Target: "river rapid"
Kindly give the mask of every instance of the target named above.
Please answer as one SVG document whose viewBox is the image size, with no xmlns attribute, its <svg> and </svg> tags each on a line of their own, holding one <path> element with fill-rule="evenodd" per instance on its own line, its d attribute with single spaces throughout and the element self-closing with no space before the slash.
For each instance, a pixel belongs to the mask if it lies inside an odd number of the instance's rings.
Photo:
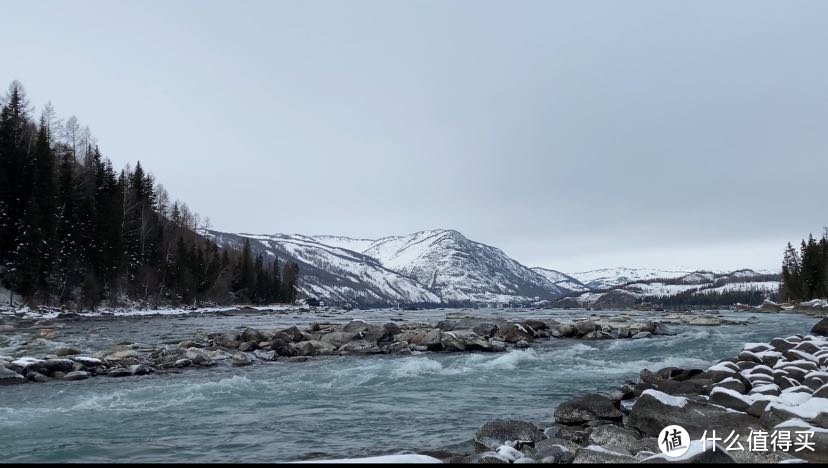
<svg viewBox="0 0 828 468">
<path fill-rule="evenodd" d="M 465 451 L 471 448 L 471 438 L 482 424 L 493 419 L 510 418 L 532 421 L 542 428 L 552 424 L 552 410 L 564 400 L 585 392 L 609 392 L 627 379 L 635 379 L 642 368 L 654 370 L 668 366 L 706 367 L 722 358 L 737 354 L 746 342 L 763 342 L 779 336 L 806 334 L 819 319 L 799 314 L 755 314 L 759 322 L 747 325 L 695 326 L 671 325 L 679 334 L 636 340 L 600 340 L 551 339 L 537 341 L 528 349 L 496 354 L 454 353 L 421 353 L 408 356 L 343 356 L 319 357 L 306 362 L 263 362 L 247 367 L 218 367 L 119 379 L 103 377 L 74 382 L 56 382 L 0 387 L 0 450 L 4 462 L 260 462 L 355 457 L 441 448 Z M 194 330 L 217 331 L 246 326 L 263 329 L 293 325 L 306 326 L 313 321 L 346 322 L 357 317 L 371 322 L 404 321 L 436 322 L 452 314 L 565 319 L 590 313 L 582 311 L 480 310 L 294 312 L 123 318 L 66 323 L 57 345 L 74 345 L 88 353 L 122 341 L 175 343 L 192 336 Z M 722 316 L 744 321 L 751 313 L 721 312 Z"/>
</svg>

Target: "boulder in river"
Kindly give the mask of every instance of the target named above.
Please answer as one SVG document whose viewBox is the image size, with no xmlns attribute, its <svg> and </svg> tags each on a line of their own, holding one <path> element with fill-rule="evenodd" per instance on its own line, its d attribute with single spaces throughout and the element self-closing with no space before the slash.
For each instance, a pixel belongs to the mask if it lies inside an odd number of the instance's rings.
<svg viewBox="0 0 828 468">
<path fill-rule="evenodd" d="M 417 346 L 424 346 L 430 351 L 438 351 L 442 350 L 442 331 L 437 328 L 426 331 L 423 331 L 413 336 L 410 341 L 411 344 Z"/>
<path fill-rule="evenodd" d="M 291 346 L 296 352 L 297 356 L 305 356 L 328 355 L 336 353 L 336 347 L 329 343 L 316 340 L 310 340 L 306 341 L 291 344 Z"/>
<path fill-rule="evenodd" d="M 604 424 L 593 429 L 589 436 L 589 443 L 601 446 L 612 446 L 621 447 L 631 453 L 637 453 L 633 451 L 636 447 L 639 436 L 633 431 L 611 424 Z"/>
<path fill-rule="evenodd" d="M 531 445 L 546 438 L 542 430 L 528 422 L 516 420 L 495 420 L 487 423 L 482 426 L 475 435 L 474 439 L 475 443 L 475 447 L 478 451 L 495 450 L 508 441 L 512 442 L 515 447 L 519 449 L 522 444 L 527 444 Z"/>
<path fill-rule="evenodd" d="M 516 343 L 522 340 L 527 341 L 533 340 L 534 336 L 532 332 L 525 325 L 518 323 L 510 323 L 498 329 L 495 336 L 503 341 L 510 343 Z"/>
<path fill-rule="evenodd" d="M 744 413 L 736 412 L 717 406 L 685 397 L 672 396 L 656 390 L 646 390 L 639 398 L 631 410 L 627 423 L 628 428 L 636 429 L 646 435 L 657 436 L 664 427 L 675 424 L 680 425 L 688 431 L 691 437 L 696 438 L 700 437 L 704 431 L 710 431 L 715 429 L 719 432 L 724 432 L 729 434 L 731 429 L 735 430 L 740 433 L 754 428 L 758 430 L 762 428 L 757 419 Z"/>
<path fill-rule="evenodd" d="M 592 445 L 579 449 L 572 463 L 575 464 L 587 464 L 634 463 L 638 461 L 629 454 L 609 449 L 601 446 Z"/>
<path fill-rule="evenodd" d="M 91 373 L 84 371 L 73 371 L 68 373 L 64 376 L 62 380 L 72 381 L 89 379 Z"/>
<path fill-rule="evenodd" d="M 2 365 L 0 365 L 0 386 L 9 385 L 20 384 L 26 382 L 26 378 L 22 375 L 9 369 Z"/>
<path fill-rule="evenodd" d="M 336 349 L 352 341 L 357 337 L 357 333 L 350 331 L 341 331 L 339 332 L 334 332 L 323 335 L 320 339 L 320 341 L 333 345 Z"/>
<path fill-rule="evenodd" d="M 818 322 L 811 330 L 811 334 L 823 336 L 828 336 L 828 318 L 824 318 Z"/>
<path fill-rule="evenodd" d="M 587 394 L 562 403 L 554 412 L 554 417 L 557 422 L 564 424 L 580 424 L 595 420 L 617 420 L 622 418 L 622 413 L 616 408 L 608 397 L 598 394 Z"/>
<path fill-rule="evenodd" d="M 366 340 L 357 340 L 346 343 L 338 349 L 338 353 L 342 355 L 355 354 L 378 354 L 382 352 L 378 345 L 375 342 Z"/>
</svg>

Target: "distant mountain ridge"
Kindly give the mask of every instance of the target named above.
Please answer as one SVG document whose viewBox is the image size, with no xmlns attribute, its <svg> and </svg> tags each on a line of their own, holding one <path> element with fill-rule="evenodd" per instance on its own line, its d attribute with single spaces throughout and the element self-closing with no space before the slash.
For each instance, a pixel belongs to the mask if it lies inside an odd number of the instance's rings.
<svg viewBox="0 0 828 468">
<path fill-rule="evenodd" d="M 732 272 L 687 271 L 618 267 L 567 274 L 553 269 L 526 266 L 511 258 L 498 248 L 470 240 L 454 229 L 432 229 L 399 236 L 390 236 L 377 239 L 362 239 L 328 235 L 222 233 L 217 231 L 203 231 L 220 245 L 241 247 L 245 238 L 249 239 L 254 253 L 297 262 L 300 268 L 299 290 L 302 295 L 314 297 L 329 303 L 368 306 L 403 305 L 551 305 L 563 298 L 568 298 L 564 305 L 587 304 L 609 291 L 618 290 L 636 298 L 642 298 L 652 293 L 667 296 L 695 288 L 711 288 L 723 286 L 722 277 L 746 284 L 753 278 L 767 278 L 762 274 L 749 269 Z"/>
</svg>

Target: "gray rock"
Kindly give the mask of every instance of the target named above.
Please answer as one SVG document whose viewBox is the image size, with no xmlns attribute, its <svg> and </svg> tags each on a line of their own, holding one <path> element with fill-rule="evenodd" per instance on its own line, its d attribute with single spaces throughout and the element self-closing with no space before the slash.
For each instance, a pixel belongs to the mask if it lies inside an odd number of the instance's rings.
<svg viewBox="0 0 828 468">
<path fill-rule="evenodd" d="M 243 342 L 250 342 L 257 343 L 265 340 L 265 336 L 259 331 L 252 328 L 246 328 L 241 334 L 241 338 Z"/>
<path fill-rule="evenodd" d="M 751 404 L 745 411 L 748 414 L 755 417 L 761 417 L 770 402 L 766 400 L 758 400 Z"/>
<path fill-rule="evenodd" d="M 751 406 L 752 402 L 746 398 L 741 398 L 731 393 L 727 390 L 723 389 L 721 390 L 715 390 L 711 392 L 709 400 L 711 403 L 735 410 L 744 412 Z"/>
<path fill-rule="evenodd" d="M 26 378 L 27 379 L 34 382 L 41 383 L 47 382 L 52 380 L 52 379 L 44 375 L 34 371 L 30 371 L 32 372 L 27 373 Z"/>
<path fill-rule="evenodd" d="M 73 371 L 75 366 L 73 361 L 68 359 L 48 359 L 43 361 L 37 362 L 26 366 L 26 371 L 35 371 L 45 375 L 53 376 L 57 372 L 67 373 Z"/>
<path fill-rule="evenodd" d="M 107 375 L 111 377 L 120 377 L 131 376 L 132 374 L 128 369 L 119 367 L 120 368 L 114 368 L 108 371 Z"/>
<path fill-rule="evenodd" d="M 652 333 L 648 332 L 640 332 L 638 333 L 637 333 L 630 338 L 635 339 L 651 338 L 652 337 Z"/>
<path fill-rule="evenodd" d="M 174 367 L 179 368 L 181 368 L 188 367 L 192 365 L 192 361 L 188 359 L 184 358 L 183 359 L 179 359 L 174 362 Z"/>
<path fill-rule="evenodd" d="M 399 334 L 401 331 L 400 326 L 392 322 L 390 322 L 385 324 L 384 323 L 383 327 L 388 335 L 394 336 L 395 335 Z"/>
<path fill-rule="evenodd" d="M 667 455 L 662 453 L 658 453 L 643 460 L 640 463 L 650 464 L 655 463 L 687 463 L 702 464 L 725 463 L 737 463 L 728 453 L 722 445 L 717 443 L 715 451 L 710 447 L 703 451 L 689 452 L 678 460 L 674 458 L 667 457 Z"/>
<path fill-rule="evenodd" d="M 375 343 L 381 341 L 393 341 L 393 335 L 389 334 L 384 326 L 370 324 L 364 328 L 364 329 L 357 333 L 357 339 L 359 339 Z"/>
<path fill-rule="evenodd" d="M 258 347 L 258 342 L 251 341 L 247 341 L 242 343 L 241 343 L 238 348 L 240 352 L 249 352 L 257 349 Z"/>
<path fill-rule="evenodd" d="M 347 324 L 343 327 L 343 331 L 350 332 L 355 334 L 365 330 L 369 326 L 368 323 L 362 320 L 353 320 Z"/>
<path fill-rule="evenodd" d="M 334 332 L 326 334 L 321 337 L 320 341 L 327 343 L 337 348 L 338 348 L 354 340 L 357 336 L 356 332 L 346 331 L 339 332 Z"/>
<path fill-rule="evenodd" d="M 26 382 L 26 378 L 22 375 L 9 369 L 2 365 L 0 365 L 0 386 L 19 384 Z"/>
<path fill-rule="evenodd" d="M 673 397 L 657 391 L 647 390 L 638 400 L 630 413 L 627 423 L 628 428 L 636 429 L 648 436 L 657 436 L 664 427 L 674 424 L 680 425 L 688 431 L 691 437 L 696 438 L 700 437 L 704 431 L 728 432 L 733 429 L 740 433 L 755 428 L 756 430 L 763 429 L 755 418 L 743 413 L 732 412 L 726 409 L 707 403 L 683 397 Z"/>
<path fill-rule="evenodd" d="M 469 458 L 469 463 L 482 464 L 510 464 L 509 460 L 501 456 L 495 451 L 487 451 L 485 452 L 471 455 Z"/>
<path fill-rule="evenodd" d="M 53 353 L 58 356 L 69 356 L 81 354 L 81 351 L 78 350 L 73 348 L 67 348 L 63 347 L 65 348 L 59 348 Z"/>
<path fill-rule="evenodd" d="M 547 444 L 541 449 L 537 450 L 534 459 L 539 460 L 544 464 L 552 463 L 565 464 L 572 463 L 575 457 L 575 453 L 578 449 L 576 445 L 574 450 L 560 444 Z"/>
<path fill-rule="evenodd" d="M 572 459 L 580 447 L 580 445 L 568 440 L 558 437 L 550 437 L 545 439 L 535 442 L 533 449 L 534 450 L 533 457 L 540 459 L 545 458 L 547 453 L 545 450 L 550 447 L 556 446 L 560 446 L 570 452 Z"/>
<path fill-rule="evenodd" d="M 411 350 L 407 341 L 400 342 L 395 342 L 388 344 L 386 348 L 385 347 L 385 352 L 389 354 L 411 354 Z"/>
<path fill-rule="evenodd" d="M 252 364 L 252 359 L 248 355 L 243 352 L 239 352 L 233 354 L 231 358 L 231 364 L 234 366 L 246 366 Z"/>
<path fill-rule="evenodd" d="M 636 459 L 632 456 L 620 453 L 616 453 L 599 446 L 590 446 L 579 449 L 572 463 L 575 464 L 593 464 L 597 463 L 601 464 L 620 463 L 635 463 Z"/>
<path fill-rule="evenodd" d="M 329 343 L 316 340 L 310 340 L 306 341 L 291 344 L 291 347 L 295 350 L 297 355 L 302 356 L 330 355 L 336 353 L 336 347 Z"/>
<path fill-rule="evenodd" d="M 828 336 L 828 318 L 823 318 L 811 329 L 810 333 L 814 335 Z"/>
<path fill-rule="evenodd" d="M 145 375 L 151 373 L 152 369 L 142 364 L 135 364 L 137 365 L 132 365 L 127 368 L 131 375 Z"/>
<path fill-rule="evenodd" d="M 500 328 L 499 328 L 495 334 L 496 337 L 508 343 L 516 343 L 522 340 L 525 341 L 533 341 L 534 335 L 530 328 L 522 324 L 516 323 L 510 323 Z"/>
<path fill-rule="evenodd" d="M 71 381 L 82 380 L 88 379 L 90 377 L 90 373 L 85 371 L 72 371 L 63 376 L 63 380 Z"/>
<path fill-rule="evenodd" d="M 293 326 L 288 328 L 274 334 L 274 339 L 277 338 L 282 339 L 287 338 L 285 341 L 296 343 L 303 341 L 306 341 L 311 339 L 310 335 L 300 330 L 295 326 Z"/>
<path fill-rule="evenodd" d="M 277 355 L 275 351 L 256 350 L 253 353 L 255 357 L 261 360 L 270 361 L 275 361 Z"/>
<path fill-rule="evenodd" d="M 474 438 L 476 451 L 495 450 L 509 440 L 517 445 L 522 443 L 533 444 L 544 439 L 545 435 L 541 430 L 532 424 L 527 422 L 515 420 L 496 420 L 484 424 L 477 432 Z"/>
<path fill-rule="evenodd" d="M 736 379 L 725 381 L 714 384 L 712 388 L 723 388 L 735 391 L 743 395 L 746 391 L 746 387 L 744 383 L 740 380 Z"/>
<path fill-rule="evenodd" d="M 416 346 L 423 346 L 430 351 L 438 351 L 442 350 L 442 331 L 436 328 L 424 332 L 420 332 L 411 338 L 410 343 Z"/>
<path fill-rule="evenodd" d="M 638 437 L 636 433 L 630 430 L 626 429 L 610 424 L 605 424 L 595 428 L 590 434 L 588 439 L 590 444 L 602 446 L 615 446 L 620 447 L 631 453 L 635 453 L 632 448 L 635 448 Z"/>
<path fill-rule="evenodd" d="M 378 354 L 382 352 L 380 348 L 375 342 L 366 340 L 357 340 L 345 344 L 338 349 L 338 353 L 343 355 L 352 354 Z"/>
<path fill-rule="evenodd" d="M 570 400 L 560 405 L 554 412 L 554 417 L 557 422 L 565 424 L 579 424 L 594 420 L 603 419 L 613 420 L 622 418 L 622 414 L 619 410 L 615 408 L 611 400 L 605 396 L 597 394 L 588 394 Z"/>
</svg>

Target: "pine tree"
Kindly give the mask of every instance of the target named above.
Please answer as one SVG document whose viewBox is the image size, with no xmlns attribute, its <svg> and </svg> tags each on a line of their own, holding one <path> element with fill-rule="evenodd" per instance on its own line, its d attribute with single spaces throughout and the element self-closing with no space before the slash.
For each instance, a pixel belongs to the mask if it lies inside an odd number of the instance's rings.
<svg viewBox="0 0 828 468">
<path fill-rule="evenodd" d="M 5 99 L 6 103 L 0 110 L 0 266 L 7 262 L 11 253 L 17 249 L 15 243 L 19 238 L 20 224 L 31 194 L 33 173 L 28 165 L 27 149 L 30 125 L 28 121 L 28 103 L 22 85 L 15 80 L 10 86 Z"/>
<path fill-rule="evenodd" d="M 278 258 L 274 258 L 272 268 L 271 291 L 271 295 L 269 299 L 270 302 L 282 302 L 282 291 L 280 267 Z"/>
</svg>

